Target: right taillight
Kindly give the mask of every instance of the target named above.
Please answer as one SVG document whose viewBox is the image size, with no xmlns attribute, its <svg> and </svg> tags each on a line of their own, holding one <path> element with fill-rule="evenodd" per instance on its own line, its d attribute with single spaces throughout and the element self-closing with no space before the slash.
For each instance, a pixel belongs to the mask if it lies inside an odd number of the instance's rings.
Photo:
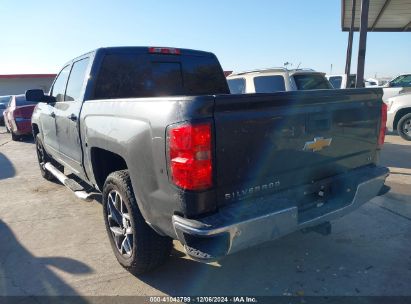
<svg viewBox="0 0 411 304">
<path fill-rule="evenodd" d="M 187 123 L 174 126 L 168 127 L 168 143 L 169 171 L 172 182 L 179 187 L 186 190 L 204 190 L 209 188 L 213 185 L 212 170 L 212 132 L 211 123 L 199 123 L 195 124 Z"/>
<path fill-rule="evenodd" d="M 387 114 L 387 104 L 383 102 L 382 101 L 381 112 L 381 121 L 378 139 L 378 145 L 380 148 L 382 147 L 384 143 L 386 130 Z"/>
</svg>

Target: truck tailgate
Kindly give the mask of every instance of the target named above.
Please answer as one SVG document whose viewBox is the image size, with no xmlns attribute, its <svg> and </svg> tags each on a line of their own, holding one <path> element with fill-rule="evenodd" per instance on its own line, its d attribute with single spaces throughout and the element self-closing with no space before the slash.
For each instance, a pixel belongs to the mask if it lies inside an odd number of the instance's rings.
<svg viewBox="0 0 411 304">
<path fill-rule="evenodd" d="M 307 92 L 285 92 L 269 94 L 230 95 L 216 96 L 214 117 L 215 121 L 216 177 L 217 199 L 219 206 L 241 200 L 265 195 L 300 185 L 311 184 L 335 175 L 344 173 L 356 168 L 377 163 L 377 146 L 381 111 L 382 89 L 352 89 L 350 90 L 323 90 Z"/>
</svg>

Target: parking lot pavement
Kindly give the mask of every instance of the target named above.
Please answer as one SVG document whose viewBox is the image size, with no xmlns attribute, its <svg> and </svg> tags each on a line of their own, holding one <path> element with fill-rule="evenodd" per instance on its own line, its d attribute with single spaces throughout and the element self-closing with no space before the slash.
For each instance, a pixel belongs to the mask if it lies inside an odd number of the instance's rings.
<svg viewBox="0 0 411 304">
<path fill-rule="evenodd" d="M 177 241 L 170 261 L 156 272 L 136 278 L 119 266 L 111 250 L 105 230 L 100 203 L 86 202 L 75 198 L 73 194 L 60 184 L 45 181 L 41 178 L 37 164 L 34 145 L 31 140 L 13 142 L 0 126 L 0 252 L 0 295 L 235 295 L 411 295 L 411 186 L 411 144 L 402 140 L 397 136 L 388 136 L 381 158 L 383 164 L 390 167 L 392 172 L 387 183 L 392 191 L 381 197 L 376 198 L 351 214 L 333 222 L 333 233 L 326 237 L 314 233 L 304 234 L 297 232 L 273 242 L 241 252 L 209 265 L 196 262 L 187 257 Z"/>
</svg>

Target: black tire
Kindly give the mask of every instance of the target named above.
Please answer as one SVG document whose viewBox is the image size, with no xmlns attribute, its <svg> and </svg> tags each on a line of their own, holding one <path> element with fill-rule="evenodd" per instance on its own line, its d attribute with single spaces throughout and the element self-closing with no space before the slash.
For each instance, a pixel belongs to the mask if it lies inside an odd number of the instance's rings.
<svg viewBox="0 0 411 304">
<path fill-rule="evenodd" d="M 138 207 L 134 194 L 128 170 L 122 170 L 111 173 L 106 180 L 103 189 L 103 211 L 105 224 L 108 236 L 114 253 L 119 263 L 126 269 L 133 274 L 138 275 L 152 270 L 163 264 L 167 260 L 170 255 L 172 247 L 172 239 L 158 234 L 146 223 Z M 120 197 L 117 201 L 117 193 Z M 120 223 L 119 216 L 121 216 L 121 225 Z"/>
<path fill-rule="evenodd" d="M 13 141 L 19 141 L 21 137 L 22 136 L 17 135 L 11 131 L 11 136 Z"/>
<path fill-rule="evenodd" d="M 399 121 L 397 125 L 397 131 L 398 133 L 404 140 L 411 141 L 411 113 L 404 115 Z"/>
<path fill-rule="evenodd" d="M 48 171 L 44 168 L 44 164 L 52 161 L 52 159 L 47 153 L 44 149 L 44 147 L 41 139 L 40 134 L 37 134 L 35 138 L 35 142 L 37 155 L 38 161 L 39 166 L 42 177 L 50 181 L 55 179 L 55 177 Z"/>
</svg>

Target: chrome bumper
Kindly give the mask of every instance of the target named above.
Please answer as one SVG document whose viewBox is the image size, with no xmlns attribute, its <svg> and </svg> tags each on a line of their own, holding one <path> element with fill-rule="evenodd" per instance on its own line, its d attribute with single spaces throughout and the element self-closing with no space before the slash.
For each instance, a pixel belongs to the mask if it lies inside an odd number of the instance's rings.
<svg viewBox="0 0 411 304">
<path fill-rule="evenodd" d="M 338 218 L 358 208 L 363 204 L 378 195 L 388 175 L 388 169 L 380 167 L 368 168 L 363 172 L 356 173 L 359 181 L 356 185 L 356 190 L 349 195 L 350 199 L 343 202 L 340 196 L 326 202 L 327 207 L 314 208 L 307 212 L 299 212 L 296 202 L 276 198 L 254 201 L 243 207 L 235 206 L 228 206 L 219 210 L 216 214 L 197 220 L 187 219 L 177 215 L 173 216 L 172 221 L 177 237 L 184 246 L 187 254 L 196 260 L 207 262 L 215 260 L 229 254 L 278 238 L 294 231 L 313 226 Z M 347 188 L 347 193 L 352 191 Z M 348 176 L 343 178 L 352 178 Z"/>
</svg>

